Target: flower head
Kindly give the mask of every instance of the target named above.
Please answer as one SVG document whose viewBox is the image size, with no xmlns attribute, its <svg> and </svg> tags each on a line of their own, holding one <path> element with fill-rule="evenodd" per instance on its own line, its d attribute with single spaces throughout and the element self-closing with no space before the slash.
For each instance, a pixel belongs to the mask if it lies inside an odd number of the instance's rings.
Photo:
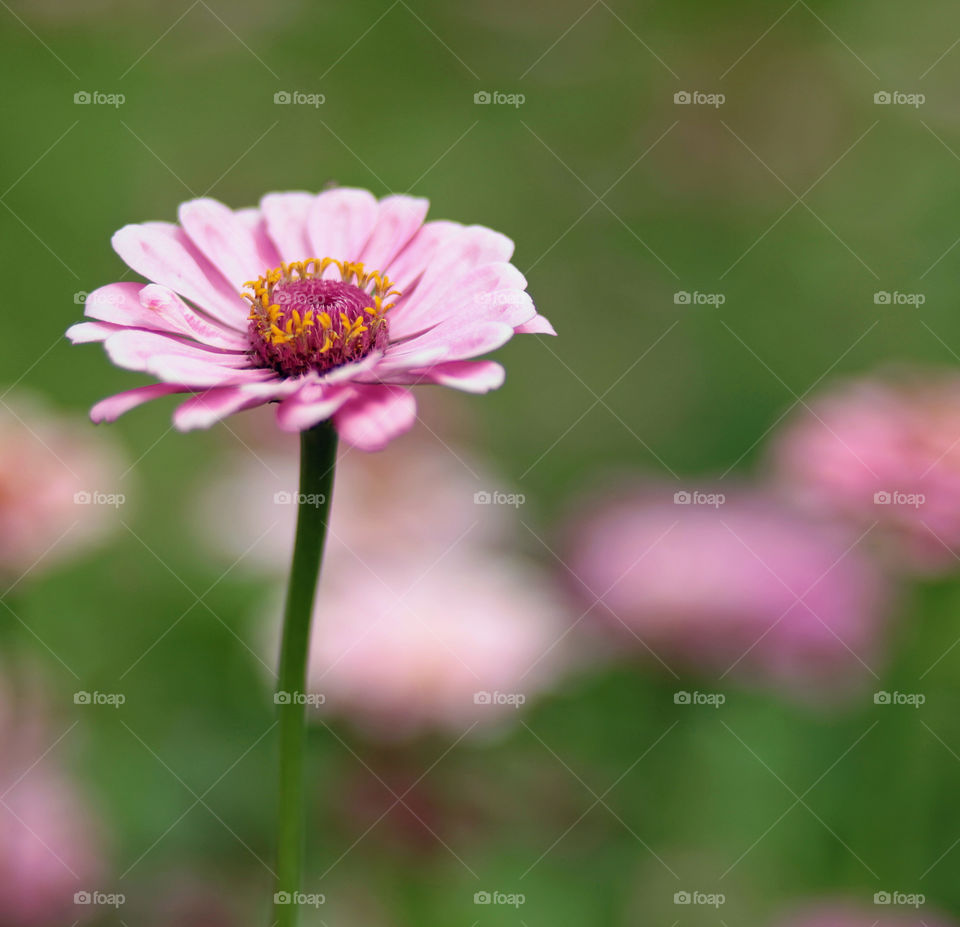
<svg viewBox="0 0 960 927">
<path fill-rule="evenodd" d="M 474 359 L 504 345 L 516 332 L 554 333 L 525 292 L 526 280 L 510 262 L 513 242 L 490 229 L 444 221 L 425 222 L 427 200 L 391 195 L 378 201 L 368 191 L 344 188 L 320 193 L 281 193 L 265 195 L 259 208 L 235 211 L 209 198 L 183 203 L 177 224 L 155 222 L 126 226 L 113 236 L 113 246 L 122 259 L 149 283 L 114 283 L 94 291 L 86 300 L 85 315 L 94 320 L 74 325 L 67 333 L 74 342 L 101 341 L 117 365 L 153 375 L 159 381 L 98 402 L 91 414 L 95 421 L 110 421 L 148 400 L 176 393 L 192 394 L 174 413 L 174 424 L 182 430 L 208 426 L 231 413 L 269 402 L 278 402 L 277 421 L 282 429 L 298 432 L 330 418 L 347 444 L 376 451 L 413 424 L 417 407 L 408 387 L 417 383 L 439 384 L 477 393 L 500 387 L 505 373 L 499 363 Z"/>
<path fill-rule="evenodd" d="M 592 506 L 574 527 L 570 564 L 586 609 L 666 665 L 692 666 L 713 674 L 733 672 L 803 696 L 817 696 L 865 681 L 881 648 L 887 595 L 878 569 L 857 549 L 856 538 L 823 525 L 756 491 L 737 490 L 727 497 L 714 493 L 715 505 L 699 504 L 686 493 L 676 494 L 684 504 L 676 504 L 672 488 L 641 487 Z"/>
<path fill-rule="evenodd" d="M 537 570 L 468 546 L 448 553 L 434 569 L 416 556 L 369 565 L 348 557 L 333 560 L 322 578 L 311 643 L 308 689 L 325 700 L 324 708 L 350 718 L 373 737 L 389 741 L 405 739 L 434 728 L 458 736 L 477 724 L 484 728 L 517 716 L 517 710 L 549 686 L 570 660 L 560 644 L 568 627 L 564 605 Z"/>
<path fill-rule="evenodd" d="M 960 551 L 960 378 L 954 373 L 925 372 L 897 379 L 874 377 L 856 381 L 813 400 L 783 428 L 774 443 L 772 457 L 779 482 L 785 490 L 818 511 L 853 524 L 879 542 L 894 566 L 930 573 L 957 568 Z"/>
</svg>

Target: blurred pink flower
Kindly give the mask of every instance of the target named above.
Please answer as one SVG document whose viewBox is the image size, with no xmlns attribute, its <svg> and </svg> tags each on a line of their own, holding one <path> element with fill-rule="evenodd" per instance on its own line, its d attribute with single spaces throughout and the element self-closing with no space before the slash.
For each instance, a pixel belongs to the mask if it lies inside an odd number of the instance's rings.
<svg viewBox="0 0 960 927">
<path fill-rule="evenodd" d="M 843 901 L 834 903 L 824 903 L 809 907 L 783 920 L 778 921 L 776 927 L 954 927 L 954 923 L 941 918 L 932 918 L 928 911 L 907 913 L 896 911 L 891 912 Z"/>
<path fill-rule="evenodd" d="M 816 695 L 823 689 L 842 690 L 866 676 L 880 652 L 886 591 L 876 568 L 857 550 L 855 538 L 819 524 L 756 492 L 728 489 L 729 497 L 677 492 L 667 487 L 642 487 L 593 503 L 572 525 L 569 564 L 582 605 L 619 632 L 643 654 L 653 654 L 668 667 L 674 660 L 715 673 L 736 672 L 739 676 L 771 682 L 797 694 Z"/>
<path fill-rule="evenodd" d="M 387 740 L 403 739 L 434 727 L 459 736 L 477 721 L 485 726 L 511 717 L 554 679 L 566 660 L 561 638 L 569 625 L 564 601 L 534 569 L 466 547 L 453 549 L 436 563 L 416 557 L 384 561 L 339 559 L 329 562 L 321 581 L 312 637 L 309 690 L 324 698 L 323 709 L 345 714 L 369 732 Z"/>
<path fill-rule="evenodd" d="M 48 752 L 58 738 L 37 709 L 35 686 L 29 696 L 12 696 L 5 686 L 0 695 L 0 739 L 3 745 L 0 760 L 0 922 L 6 927 L 59 927 L 90 915 L 91 908 L 75 905 L 75 893 L 104 890 L 102 844 L 97 820 L 66 773 L 57 767 Z"/>
<path fill-rule="evenodd" d="M 490 229 L 444 221 L 425 222 L 429 201 L 401 194 L 377 199 L 365 189 L 336 188 L 317 195 L 299 192 L 267 194 L 256 208 L 235 211 L 212 199 L 198 199 L 181 204 L 178 224 L 154 222 L 126 226 L 113 235 L 113 247 L 128 266 L 150 283 L 113 283 L 89 294 L 84 314 L 94 320 L 72 326 L 67 335 L 76 343 L 102 341 L 111 360 L 119 366 L 153 375 L 159 381 L 103 400 L 90 412 L 95 421 L 108 421 L 149 400 L 173 394 L 192 394 L 173 414 L 178 429 L 206 428 L 230 414 L 276 401 L 278 425 L 287 431 L 301 431 L 329 418 L 346 444 L 375 451 L 413 426 L 417 406 L 409 387 L 423 382 L 479 393 L 500 387 L 504 369 L 493 361 L 476 359 L 500 347 L 518 333 L 555 333 L 526 293 L 526 279 L 511 263 L 513 241 Z"/>
<path fill-rule="evenodd" d="M 504 540 L 514 527 L 515 509 L 506 505 L 476 505 L 474 496 L 498 484 L 474 459 L 465 460 L 461 452 L 453 452 L 419 428 L 394 448 L 388 457 L 341 451 L 337 469 L 326 558 L 376 551 L 376 560 L 408 558 L 413 549 L 426 566 L 454 544 L 487 545 Z M 217 477 L 202 488 L 194 517 L 199 536 L 215 555 L 244 559 L 245 566 L 279 574 L 289 568 L 296 517 L 298 466 L 296 454 L 281 455 L 261 450 L 231 455 L 229 465 L 219 467 Z"/>
<path fill-rule="evenodd" d="M 805 504 L 827 514 L 849 519 L 863 531 L 876 524 L 875 535 L 886 549 L 893 564 L 923 571 L 957 568 L 960 551 L 960 377 L 950 373 L 927 372 L 900 379 L 866 379 L 849 384 L 810 403 L 810 410 L 797 415 L 781 430 L 773 445 L 772 456 L 779 483 Z"/>
<path fill-rule="evenodd" d="M 119 479 L 123 467 L 120 454 L 112 443 L 94 440 L 87 427 L 60 413 L 54 413 L 32 396 L 11 394 L 0 404 L 0 574 L 19 575 L 45 568 L 101 538 L 115 523 L 116 504 L 123 493 Z"/>
<path fill-rule="evenodd" d="M 431 727 L 461 733 L 474 721 L 498 721 L 516 714 L 513 702 L 528 700 L 566 665 L 567 653 L 559 643 L 569 625 L 569 608 L 548 574 L 496 552 L 512 545 L 518 526 L 517 509 L 506 500 L 522 503 L 465 450 L 446 447 L 421 426 L 397 445 L 388 457 L 343 451 L 338 465 L 331 520 L 312 636 L 311 690 L 326 697 L 326 709 L 349 716 L 378 739 L 405 739 Z M 296 513 L 296 457 L 279 457 L 257 450 L 218 470 L 217 479 L 203 489 L 197 528 L 216 550 L 279 574 L 288 567 Z M 473 701 L 476 693 L 490 692 L 492 705 Z"/>
</svg>

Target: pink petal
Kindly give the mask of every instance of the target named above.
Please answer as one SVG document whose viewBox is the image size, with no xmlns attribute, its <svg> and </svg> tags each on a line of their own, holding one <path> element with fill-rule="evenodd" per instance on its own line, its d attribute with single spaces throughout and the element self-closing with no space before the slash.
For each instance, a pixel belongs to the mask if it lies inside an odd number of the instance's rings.
<svg viewBox="0 0 960 927">
<path fill-rule="evenodd" d="M 405 338 L 423 331 L 441 321 L 466 313 L 475 313 L 480 305 L 487 307 L 477 318 L 498 318 L 506 322 L 510 314 L 517 320 L 511 324 L 521 324 L 534 318 L 536 311 L 531 300 L 524 292 L 526 281 L 522 273 L 510 264 L 499 262 L 484 265 L 471 270 L 430 298 L 415 299 L 413 304 L 401 303 L 390 312 L 390 334 L 393 339 Z M 498 312 L 495 307 L 499 305 L 505 308 Z M 419 286 L 414 294 L 419 294 Z"/>
<path fill-rule="evenodd" d="M 443 295 L 455 290 L 459 281 L 472 270 L 487 264 L 507 266 L 514 249 L 513 242 L 506 236 L 481 226 L 471 226 L 448 232 L 447 237 L 423 265 L 423 277 L 410 292 L 400 288 L 406 297 L 401 305 L 409 310 L 423 303 L 436 303 Z M 519 271 L 514 268 L 514 272 L 523 282 L 519 287 L 525 289 L 526 283 Z"/>
<path fill-rule="evenodd" d="M 150 384 L 119 393 L 104 399 L 94 405 L 90 412 L 90 416 L 93 421 L 98 423 L 115 421 L 118 417 L 148 401 L 165 396 L 186 391 L 183 387 L 172 384 Z"/>
<path fill-rule="evenodd" d="M 285 398 L 299 391 L 304 386 L 304 378 L 290 379 L 282 379 L 276 374 L 271 378 L 266 378 L 258 382 L 244 382 L 240 386 L 243 392 L 252 398 L 256 397 L 264 401 L 268 401 Z"/>
<path fill-rule="evenodd" d="M 391 345 L 385 354 L 386 359 L 395 362 L 403 358 L 414 358 L 420 353 L 431 348 L 444 347 L 443 359 L 450 361 L 472 358 L 499 348 L 514 336 L 513 325 L 497 321 L 476 321 L 468 318 L 458 317 L 442 322 L 424 334 L 398 345 Z M 409 364 L 412 368 L 423 366 L 423 362 Z"/>
<path fill-rule="evenodd" d="M 139 294 L 144 285 L 138 282 L 122 282 L 105 285 L 88 294 L 84 306 L 84 313 L 86 317 L 127 327 L 153 328 L 159 330 L 169 330 L 158 323 L 156 316 L 143 308 L 139 299 Z"/>
<path fill-rule="evenodd" d="M 377 363 L 372 371 L 357 378 L 361 382 L 378 382 L 390 379 L 398 373 L 404 373 L 412 369 L 432 366 L 442 361 L 446 358 L 448 347 L 446 343 L 437 343 L 414 350 L 404 351 L 399 348 L 395 351 L 389 352 Z"/>
<path fill-rule="evenodd" d="M 295 394 L 283 400 L 277 410 L 277 423 L 284 431 L 301 431 L 312 427 L 320 422 L 329 418 L 356 392 L 353 386 L 325 386 L 318 384 L 308 384 Z"/>
<path fill-rule="evenodd" d="M 230 349 L 245 350 L 248 344 L 246 336 L 206 318 L 182 301 L 173 291 L 155 284 L 144 286 L 138 283 L 115 283 L 100 288 L 88 295 L 85 305 L 85 315 L 100 321 L 73 326 L 67 333 L 73 342 L 101 340 L 121 328 L 137 328 L 186 336 L 208 345 Z"/>
<path fill-rule="evenodd" d="M 233 328 L 244 329 L 248 305 L 240 296 L 199 252 L 183 230 L 169 223 L 147 223 L 142 225 L 128 225 L 116 232 L 112 239 L 113 248 L 129 267 L 149 280 L 171 289 L 197 304 L 215 318 Z"/>
<path fill-rule="evenodd" d="M 430 204 L 426 199 L 409 197 L 401 195 L 387 196 L 379 201 L 377 219 L 369 240 L 363 250 L 363 262 L 367 265 L 368 269 L 386 271 L 392 259 L 397 256 L 422 225 Z"/>
<path fill-rule="evenodd" d="M 66 331 L 66 336 L 74 345 L 102 341 L 116 332 L 123 330 L 127 326 L 99 322 L 76 323 Z"/>
<path fill-rule="evenodd" d="M 167 326 L 167 330 L 185 335 L 204 345 L 231 350 L 246 351 L 249 347 L 249 340 L 247 336 L 210 320 L 198 313 L 171 290 L 152 284 L 141 289 L 139 296 L 140 303 L 147 311 Z"/>
<path fill-rule="evenodd" d="M 280 255 L 268 231 L 266 218 L 258 207 L 251 207 L 236 210 L 235 214 L 247 227 L 253 236 L 258 250 L 261 254 L 269 256 L 272 263 L 268 266 L 273 267 L 279 266 L 281 259 Z"/>
<path fill-rule="evenodd" d="M 344 442 L 361 450 L 372 451 L 381 450 L 394 438 L 409 430 L 416 420 L 416 401 L 408 390 L 395 386 L 378 386 L 356 386 L 356 393 L 334 416 L 334 423 L 341 438 Z"/>
<path fill-rule="evenodd" d="M 199 428 L 208 428 L 226 416 L 262 404 L 266 400 L 256 397 L 252 397 L 237 387 L 223 387 L 210 389 L 196 394 L 179 406 L 174 413 L 173 422 L 177 429 L 184 432 Z"/>
<path fill-rule="evenodd" d="M 405 293 L 423 274 L 436 254 L 464 229 L 461 224 L 444 220 L 436 220 L 424 224 L 410 241 L 389 265 L 389 276 L 401 293 Z"/>
<path fill-rule="evenodd" d="M 324 192 L 314 199 L 306 219 L 306 229 L 312 252 L 304 257 L 331 257 L 338 260 L 358 261 L 374 227 L 378 213 L 377 199 L 368 191 L 349 188 L 341 188 Z"/>
<path fill-rule="evenodd" d="M 276 378 L 274 372 L 256 368 L 246 369 L 234 369 L 200 359 L 187 356 L 166 355 L 152 358 L 146 366 L 146 372 L 151 373 L 162 381 L 187 385 L 192 389 L 197 389 L 246 384 L 266 381 Z"/>
<path fill-rule="evenodd" d="M 104 344 L 107 352 L 113 362 L 127 369 L 149 372 L 152 362 L 159 358 L 169 356 L 187 357 L 223 368 L 248 368 L 251 362 L 246 354 L 216 351 L 168 334 L 131 329 L 124 329 L 110 336 Z"/>
<path fill-rule="evenodd" d="M 265 271 L 277 265 L 278 257 L 275 250 L 263 239 L 256 236 L 247 224 L 233 211 L 214 199 L 203 198 L 185 202 L 180 206 L 178 214 L 182 226 L 195 245 L 237 291 L 241 292 L 246 281 L 255 280 Z"/>
<path fill-rule="evenodd" d="M 472 393 L 485 393 L 499 388 L 505 380 L 505 369 L 498 363 L 484 359 L 483 361 L 461 361 L 439 364 L 429 368 L 417 370 L 410 370 L 387 378 L 387 382 L 411 384 L 423 383 L 440 385 Z"/>
<path fill-rule="evenodd" d="M 267 230 L 283 262 L 301 261 L 317 255 L 310 254 L 311 248 L 306 232 L 306 223 L 309 212 L 316 197 L 312 194 L 301 192 L 289 192 L 268 194 L 261 199 L 260 207 L 266 221 Z"/>
<path fill-rule="evenodd" d="M 526 334 L 524 333 L 556 335 L 557 334 L 551 323 L 542 315 L 538 314 L 531 320 L 519 326 L 517 326 L 515 330 L 517 334 Z"/>
</svg>

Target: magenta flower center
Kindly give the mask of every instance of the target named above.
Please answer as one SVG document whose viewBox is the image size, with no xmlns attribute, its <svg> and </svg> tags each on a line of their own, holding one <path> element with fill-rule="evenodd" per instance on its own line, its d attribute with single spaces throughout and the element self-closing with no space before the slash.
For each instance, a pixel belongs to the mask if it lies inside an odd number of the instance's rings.
<svg viewBox="0 0 960 927">
<path fill-rule="evenodd" d="M 325 258 L 285 264 L 246 284 L 252 292 L 243 294 L 251 303 L 249 331 L 252 355 L 259 365 L 276 371 L 286 377 L 296 377 L 311 371 L 322 373 L 358 360 L 375 351 L 383 351 L 389 341 L 389 327 L 386 314 L 392 305 L 386 300 L 398 295 L 387 278 L 379 272 L 366 272 L 361 263 L 341 262 Z M 328 274 L 328 268 L 335 268 L 339 277 Z"/>
</svg>

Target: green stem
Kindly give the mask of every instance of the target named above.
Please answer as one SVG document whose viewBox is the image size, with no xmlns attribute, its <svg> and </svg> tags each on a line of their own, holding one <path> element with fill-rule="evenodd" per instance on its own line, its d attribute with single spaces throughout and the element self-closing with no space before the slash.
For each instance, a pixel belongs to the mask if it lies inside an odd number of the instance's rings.
<svg viewBox="0 0 960 927">
<path fill-rule="evenodd" d="M 296 893 L 300 891 L 305 829 L 304 791 L 305 700 L 311 620 L 327 529 L 335 465 L 337 437 L 332 425 L 326 422 L 301 433 L 300 478 L 296 535 L 285 609 L 276 698 L 279 728 L 279 794 L 276 880 L 273 923 L 279 927 L 296 927 L 299 906 L 293 902 Z"/>
</svg>

